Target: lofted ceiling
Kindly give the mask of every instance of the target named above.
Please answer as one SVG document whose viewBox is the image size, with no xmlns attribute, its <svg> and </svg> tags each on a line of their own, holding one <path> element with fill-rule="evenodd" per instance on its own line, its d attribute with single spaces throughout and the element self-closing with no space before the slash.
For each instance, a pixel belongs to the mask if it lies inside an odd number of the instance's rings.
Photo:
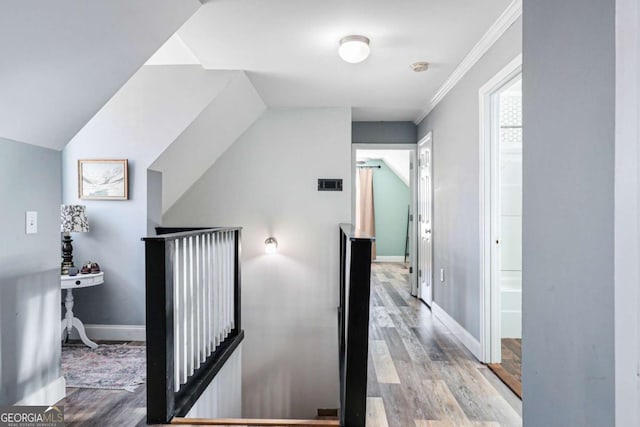
<svg viewBox="0 0 640 427">
<path fill-rule="evenodd" d="M 82 0 L 21 0 L 1 2 L 0 8 L 0 137 L 60 150 L 172 34 L 202 5 L 196 0 Z"/>
<path fill-rule="evenodd" d="M 511 0 L 406 0 L 399 2 L 375 0 L 325 0 L 321 1 L 299 0 L 215 0 L 206 3 L 178 32 L 180 38 L 206 68 L 245 70 L 266 104 L 273 107 L 328 106 L 352 106 L 354 120 L 415 120 L 442 84 L 508 6 Z M 337 51 L 339 39 L 348 34 L 363 34 L 371 39 L 371 56 L 361 64 L 348 64 L 339 58 Z M 417 61 L 428 61 L 431 65 L 427 72 L 414 74 L 409 65 Z"/>
</svg>

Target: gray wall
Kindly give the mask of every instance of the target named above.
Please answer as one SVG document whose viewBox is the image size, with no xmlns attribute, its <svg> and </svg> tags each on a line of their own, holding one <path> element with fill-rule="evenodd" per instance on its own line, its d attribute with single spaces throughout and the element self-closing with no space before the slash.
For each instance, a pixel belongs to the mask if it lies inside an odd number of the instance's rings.
<svg viewBox="0 0 640 427">
<path fill-rule="evenodd" d="M 352 143 L 417 143 L 417 126 L 412 122 L 352 122 Z"/>
<path fill-rule="evenodd" d="M 351 188 L 350 165 L 351 152 L 350 137 L 351 116 L 349 108 L 269 109 L 246 131 L 164 216 L 164 224 L 168 226 L 213 225 L 242 225 L 242 322 L 247 335 L 243 345 L 243 416 L 253 418 L 315 418 L 317 408 L 338 406 L 338 361 L 336 311 L 339 296 L 338 275 L 339 248 L 338 224 L 350 219 Z M 343 192 L 317 192 L 317 178 L 343 178 Z M 278 241 L 278 254 L 266 255 L 264 240 L 273 235 Z"/>
<path fill-rule="evenodd" d="M 438 279 L 440 267 L 445 269 L 445 283 L 435 280 L 434 301 L 476 338 L 480 338 L 479 228 L 479 89 L 522 51 L 522 22 L 520 18 L 512 26 L 418 126 L 418 137 L 422 138 L 429 131 L 433 131 L 434 199 L 434 270 Z"/>
<path fill-rule="evenodd" d="M 614 228 L 614 37 L 614 0 L 524 0 L 524 57 L 523 102 L 524 119 L 523 312 L 523 339 L 524 421 L 526 426 L 614 426 Z"/>
<path fill-rule="evenodd" d="M 61 158 L 59 152 L 15 142 L 0 138 L 0 233 L 2 240 L 0 247 L 0 369 L 0 405 L 14 404 L 35 391 L 60 378 L 60 283 L 59 279 L 60 253 Z M 38 211 L 38 234 L 25 235 L 25 214 L 27 210 Z"/>
</svg>

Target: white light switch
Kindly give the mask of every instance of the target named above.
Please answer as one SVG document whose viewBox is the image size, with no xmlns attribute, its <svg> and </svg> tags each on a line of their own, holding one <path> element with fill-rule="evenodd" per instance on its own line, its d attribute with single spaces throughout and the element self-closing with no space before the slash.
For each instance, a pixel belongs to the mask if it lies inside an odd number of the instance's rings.
<svg viewBox="0 0 640 427">
<path fill-rule="evenodd" d="M 444 274 L 444 270 L 442 267 L 440 270 L 440 281 L 443 282 L 444 282 L 445 278 Z"/>
<path fill-rule="evenodd" d="M 26 214 L 26 234 L 33 234 L 37 233 L 38 229 L 38 215 L 36 211 L 27 211 Z"/>
</svg>

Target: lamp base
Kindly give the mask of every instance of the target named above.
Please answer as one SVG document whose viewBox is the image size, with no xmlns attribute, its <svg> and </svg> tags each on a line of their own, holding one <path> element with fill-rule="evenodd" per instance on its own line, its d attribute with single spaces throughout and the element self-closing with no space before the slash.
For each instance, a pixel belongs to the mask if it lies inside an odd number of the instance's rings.
<svg viewBox="0 0 640 427">
<path fill-rule="evenodd" d="M 75 267 L 73 263 L 73 258 L 72 254 L 73 248 L 71 243 L 72 241 L 71 237 L 69 233 L 65 233 L 63 237 L 62 246 L 62 252 L 61 275 L 67 275 L 70 267 Z"/>
</svg>

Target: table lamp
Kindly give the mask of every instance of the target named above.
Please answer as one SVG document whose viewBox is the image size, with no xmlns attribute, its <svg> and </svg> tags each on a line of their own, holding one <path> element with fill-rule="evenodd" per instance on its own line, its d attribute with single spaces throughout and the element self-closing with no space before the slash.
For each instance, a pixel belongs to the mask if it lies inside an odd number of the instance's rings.
<svg viewBox="0 0 640 427">
<path fill-rule="evenodd" d="M 68 274 L 70 267 L 74 267 L 72 254 L 73 248 L 71 243 L 72 241 L 70 233 L 75 232 L 89 232 L 89 226 L 85 211 L 86 211 L 85 205 L 61 205 L 61 232 L 63 233 L 62 248 L 62 255 L 61 274 L 64 275 Z"/>
</svg>

